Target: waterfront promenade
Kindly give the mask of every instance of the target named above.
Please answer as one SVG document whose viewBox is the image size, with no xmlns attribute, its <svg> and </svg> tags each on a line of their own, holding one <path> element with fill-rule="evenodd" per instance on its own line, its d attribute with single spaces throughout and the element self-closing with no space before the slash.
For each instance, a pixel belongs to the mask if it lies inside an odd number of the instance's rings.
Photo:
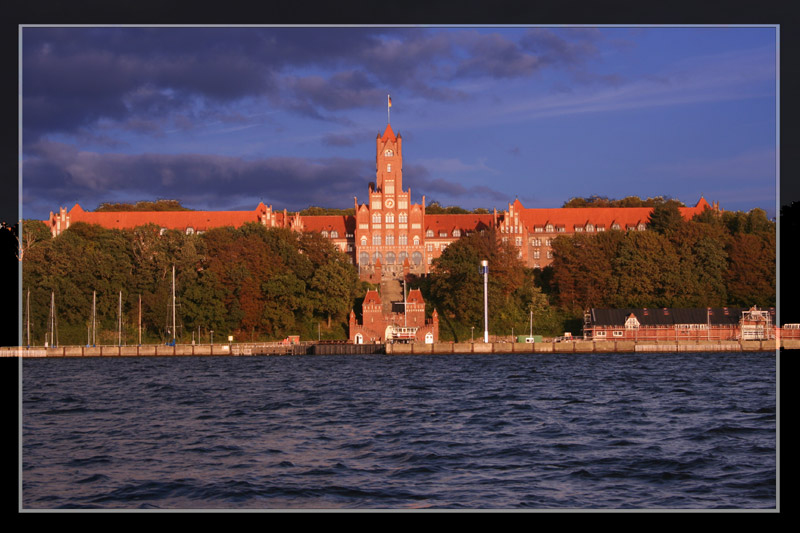
<svg viewBox="0 0 800 533">
<path fill-rule="evenodd" d="M 605 341 L 577 340 L 561 342 L 519 343 L 497 342 L 413 344 L 331 344 L 311 342 L 289 345 L 278 343 L 258 343 L 210 344 L 146 345 L 107 346 L 9 347 L 0 347 L 0 357 L 40 357 L 63 358 L 67 357 L 214 356 L 299 355 L 312 354 L 320 355 L 385 353 L 392 355 L 484 354 L 579 353 L 707 352 L 766 351 L 775 351 L 779 349 L 800 349 L 800 340 L 794 339 L 773 340 L 725 341 Z"/>
</svg>

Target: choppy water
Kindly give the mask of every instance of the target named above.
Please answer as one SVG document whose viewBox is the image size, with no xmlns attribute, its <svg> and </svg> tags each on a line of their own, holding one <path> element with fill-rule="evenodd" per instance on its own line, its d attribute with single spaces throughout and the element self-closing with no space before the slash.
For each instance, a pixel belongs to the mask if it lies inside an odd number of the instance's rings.
<svg viewBox="0 0 800 533">
<path fill-rule="evenodd" d="M 592 508 L 627 509 L 776 508 L 776 357 L 774 353 L 697 353 L 692 354 L 340 356 L 35 359 L 23 360 L 22 509 L 64 508 L 219 509 L 569 509 Z"/>
</svg>

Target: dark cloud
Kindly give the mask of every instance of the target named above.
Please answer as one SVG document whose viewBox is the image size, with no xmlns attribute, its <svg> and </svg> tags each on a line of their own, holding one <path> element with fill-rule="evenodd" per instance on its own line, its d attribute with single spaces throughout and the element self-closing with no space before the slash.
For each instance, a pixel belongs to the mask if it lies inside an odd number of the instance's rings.
<svg viewBox="0 0 800 533">
<path fill-rule="evenodd" d="M 574 65 L 583 64 L 589 57 L 594 57 L 599 53 L 594 41 L 600 36 L 595 32 L 584 31 L 580 32 L 574 31 L 566 32 L 573 38 L 569 41 L 551 29 L 543 28 L 533 28 L 526 31 L 520 40 L 520 47 L 536 54 L 542 64 L 563 65 Z"/>
<path fill-rule="evenodd" d="M 133 118 L 165 117 L 174 112 L 183 112 L 192 107 L 198 98 L 224 104 L 248 97 L 269 97 L 280 103 L 281 74 L 284 69 L 320 65 L 337 70 L 341 64 L 351 64 L 356 55 L 378 45 L 376 30 L 331 28 L 327 29 L 275 28 L 24 28 L 22 33 L 23 131 L 25 142 L 30 144 L 49 132 L 73 132 L 103 119 L 120 122 Z M 351 90 L 360 83 L 363 89 L 365 80 L 347 79 L 335 74 L 331 84 Z M 325 92 L 317 91 L 314 96 L 325 97 Z M 351 98 L 350 106 L 358 101 Z"/>
<path fill-rule="evenodd" d="M 499 34 L 456 29 L 435 32 L 422 28 L 239 28 L 146 27 L 70 28 L 24 27 L 22 33 L 23 139 L 26 147 L 51 132 L 71 133 L 109 122 L 131 131 L 156 132 L 170 121 L 251 98 L 270 106 L 322 120 L 341 120 L 326 114 L 375 105 L 389 92 L 404 90 L 410 96 L 442 101 L 465 99 L 465 94 L 446 85 L 455 76 L 490 76 L 502 78 L 531 75 L 546 64 L 573 63 L 594 52 L 587 38 L 571 41 L 545 30 L 530 30 L 519 43 Z"/>
<path fill-rule="evenodd" d="M 542 67 L 541 60 L 534 54 L 527 53 L 515 42 L 502 35 L 494 33 L 490 34 L 473 33 L 467 38 L 460 38 L 459 42 L 463 44 L 470 56 L 460 61 L 455 71 L 455 77 L 472 76 L 489 76 L 499 78 L 510 78 L 530 75 Z"/>
<path fill-rule="evenodd" d="M 241 203 L 241 197 L 253 198 L 253 206 L 262 198 L 269 199 L 276 208 L 301 209 L 310 205 L 350 207 L 353 197 L 366 188 L 372 169 L 366 161 L 334 158 L 316 160 L 280 157 L 251 160 L 211 155 L 167 155 L 153 154 L 139 155 L 105 154 L 86 152 L 62 143 L 41 142 L 31 149 L 31 155 L 23 164 L 25 196 L 38 199 L 38 206 L 49 205 L 49 209 L 36 215 L 42 217 L 61 206 L 72 207 L 72 202 L 78 201 L 88 210 L 102 202 L 175 198 L 185 202 L 206 203 L 212 197 L 217 210 L 229 205 Z"/>
</svg>

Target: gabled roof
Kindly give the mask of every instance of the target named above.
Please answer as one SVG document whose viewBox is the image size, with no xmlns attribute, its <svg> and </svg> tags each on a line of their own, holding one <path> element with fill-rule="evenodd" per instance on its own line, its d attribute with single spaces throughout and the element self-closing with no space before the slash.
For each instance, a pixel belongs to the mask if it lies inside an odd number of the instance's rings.
<svg viewBox="0 0 800 533">
<path fill-rule="evenodd" d="M 372 304 L 381 305 L 381 299 L 379 294 L 377 290 L 371 289 L 366 292 L 365 297 L 362 304 Z"/>
<path fill-rule="evenodd" d="M 420 303 L 420 304 L 424 303 L 424 299 L 420 290 L 421 289 L 413 289 L 409 291 L 409 292 L 405 300 L 409 303 Z"/>
</svg>

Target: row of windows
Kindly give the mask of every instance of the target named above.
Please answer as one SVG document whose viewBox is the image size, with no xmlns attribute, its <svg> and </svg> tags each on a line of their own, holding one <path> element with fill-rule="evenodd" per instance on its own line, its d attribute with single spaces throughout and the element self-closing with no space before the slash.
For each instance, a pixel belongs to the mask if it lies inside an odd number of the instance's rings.
<svg viewBox="0 0 800 533">
<path fill-rule="evenodd" d="M 398 223 L 408 223 L 408 217 L 407 213 L 398 213 Z M 375 213 L 372 217 L 372 223 L 378 224 L 382 222 L 382 217 L 380 213 Z M 387 223 L 394 223 L 394 213 L 387 213 L 384 221 Z"/>
<path fill-rule="evenodd" d="M 378 246 L 382 244 L 382 236 L 379 234 L 372 234 L 372 245 Z M 408 245 L 408 234 L 400 234 L 398 237 L 398 245 Z M 387 234 L 385 240 L 385 244 L 390 246 L 395 244 L 393 234 Z M 366 246 L 368 242 L 367 236 L 361 236 L 361 246 Z M 414 246 L 419 246 L 420 242 L 420 236 L 414 236 L 413 241 Z"/>
<path fill-rule="evenodd" d="M 387 265 L 402 264 L 410 257 L 412 264 L 419 265 L 422 263 L 423 257 L 421 253 L 417 251 L 413 252 L 410 256 L 407 252 L 403 251 L 396 254 L 393 252 L 387 252 L 385 255 L 380 252 L 375 252 L 371 255 L 366 252 L 361 252 L 359 255 L 359 264 L 363 266 L 371 264 L 374 264 L 379 261 L 383 264 Z"/>
<path fill-rule="evenodd" d="M 458 228 L 452 231 L 452 237 L 461 237 L 461 232 Z M 446 230 L 440 230 L 438 234 L 439 237 L 444 238 L 448 237 L 448 234 Z M 432 238 L 436 235 L 433 230 L 429 229 L 426 232 L 426 237 Z"/>
<path fill-rule="evenodd" d="M 562 225 L 555 226 L 552 224 L 548 224 L 544 226 L 534 226 L 534 232 L 541 233 L 566 232 L 566 227 Z M 605 225 L 595 225 L 590 223 L 585 226 L 574 226 L 574 231 L 578 233 L 585 231 L 588 232 L 600 232 L 605 231 Z M 644 223 L 640 223 L 635 226 L 626 226 L 626 229 L 631 230 L 635 229 L 641 231 L 646 230 L 646 226 Z M 620 223 L 614 223 L 610 226 L 612 230 L 620 230 L 621 228 Z"/>
</svg>

